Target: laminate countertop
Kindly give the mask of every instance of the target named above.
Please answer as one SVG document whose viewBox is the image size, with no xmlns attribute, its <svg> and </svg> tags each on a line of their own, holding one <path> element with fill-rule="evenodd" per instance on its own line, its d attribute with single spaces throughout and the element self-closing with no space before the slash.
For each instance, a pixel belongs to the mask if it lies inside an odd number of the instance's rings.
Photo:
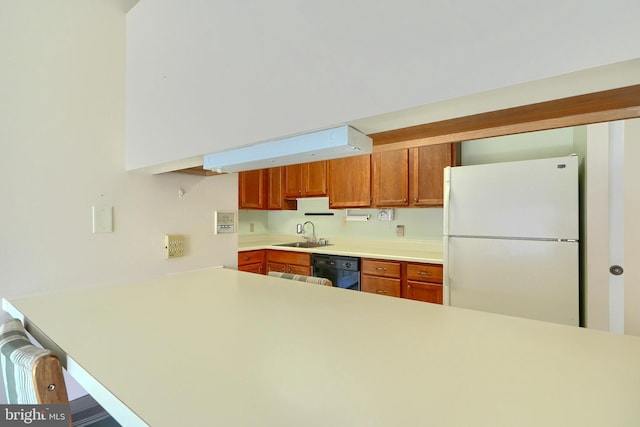
<svg viewBox="0 0 640 427">
<path fill-rule="evenodd" d="M 78 379 L 125 425 L 172 426 L 383 427 L 396 426 L 485 427 L 565 427 L 640 426 L 640 338 L 568 326 L 303 283 L 285 279 L 217 268 L 62 293 L 4 300 L 4 308 L 26 322 L 47 348 L 51 345 Z"/>
<path fill-rule="evenodd" d="M 329 239 L 329 245 L 312 248 L 302 248 L 278 246 L 278 244 L 305 241 L 299 236 L 278 235 L 265 234 L 254 236 L 238 236 L 238 251 L 268 249 L 329 254 L 367 258 L 373 258 L 403 261 L 442 264 L 443 260 L 442 241 L 412 241 L 341 238 Z"/>
</svg>

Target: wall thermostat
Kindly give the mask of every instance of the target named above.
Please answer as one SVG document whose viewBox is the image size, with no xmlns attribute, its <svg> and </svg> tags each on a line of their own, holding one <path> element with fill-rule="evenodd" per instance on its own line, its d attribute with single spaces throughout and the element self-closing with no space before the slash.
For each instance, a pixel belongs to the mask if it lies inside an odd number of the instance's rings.
<svg viewBox="0 0 640 427">
<path fill-rule="evenodd" d="M 214 234 L 235 233 L 237 228 L 237 224 L 236 213 L 232 211 L 216 211 L 214 214 Z"/>
</svg>

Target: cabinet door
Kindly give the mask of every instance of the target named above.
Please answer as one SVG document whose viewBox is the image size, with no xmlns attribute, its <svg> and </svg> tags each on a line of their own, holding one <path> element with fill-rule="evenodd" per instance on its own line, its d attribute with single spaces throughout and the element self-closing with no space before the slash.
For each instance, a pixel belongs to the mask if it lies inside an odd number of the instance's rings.
<svg viewBox="0 0 640 427">
<path fill-rule="evenodd" d="M 270 272 L 271 271 L 281 272 L 285 273 L 287 269 L 286 270 L 286 265 L 287 264 L 270 261 L 269 260 L 266 264 L 266 273 Z"/>
<path fill-rule="evenodd" d="M 302 197 L 302 189 L 303 185 L 302 176 L 302 165 L 298 164 L 293 165 L 289 165 L 284 167 L 284 196 L 287 198 L 293 198 Z"/>
<path fill-rule="evenodd" d="M 249 272 L 259 274 L 264 274 L 264 266 L 261 262 L 257 264 L 250 264 L 237 267 L 239 271 Z"/>
<path fill-rule="evenodd" d="M 239 185 L 239 192 L 238 196 L 240 209 L 265 209 L 267 204 L 266 187 L 266 170 L 264 169 L 242 172 L 238 173 Z"/>
<path fill-rule="evenodd" d="M 407 291 L 404 297 L 410 299 L 427 302 L 438 304 L 442 304 L 443 296 L 443 286 L 439 284 L 435 284 L 408 280 L 407 283 Z"/>
<path fill-rule="evenodd" d="M 302 169 L 302 178 L 303 184 L 302 193 L 304 197 L 321 196 L 326 196 L 327 192 L 327 161 L 320 161 L 316 162 L 312 162 L 301 165 Z"/>
<path fill-rule="evenodd" d="M 374 206 L 383 207 L 409 206 L 409 149 L 402 149 L 372 154 L 372 185 Z"/>
<path fill-rule="evenodd" d="M 443 199 L 444 167 L 457 165 L 459 156 L 458 157 L 459 144 L 441 144 L 412 148 L 409 153 L 410 159 L 410 191 L 411 205 L 416 206 L 443 206 Z"/>
<path fill-rule="evenodd" d="M 273 210 L 285 210 L 296 209 L 297 204 L 295 199 L 285 199 L 284 190 L 284 167 L 275 167 L 267 169 L 267 183 L 268 195 L 267 208 Z"/>
<path fill-rule="evenodd" d="M 396 279 L 366 275 L 362 275 L 361 286 L 361 291 L 365 292 L 381 294 L 382 295 L 400 297 L 401 293 L 401 283 L 400 279 Z"/>
<path fill-rule="evenodd" d="M 367 207 L 371 205 L 371 156 L 368 155 L 350 157 L 330 160 L 328 162 L 328 188 L 329 204 L 330 208 L 338 208 Z"/>
</svg>

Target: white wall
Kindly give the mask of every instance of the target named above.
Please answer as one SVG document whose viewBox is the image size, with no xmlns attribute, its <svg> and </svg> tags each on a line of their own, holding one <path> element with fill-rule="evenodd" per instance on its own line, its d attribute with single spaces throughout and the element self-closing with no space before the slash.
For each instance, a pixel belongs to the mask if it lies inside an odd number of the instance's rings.
<svg viewBox="0 0 640 427">
<path fill-rule="evenodd" d="M 557 157 L 569 155 L 575 153 L 574 142 L 575 127 L 564 128 L 483 139 L 463 142 L 461 149 L 461 161 L 463 165 L 470 165 L 501 162 Z"/>
<path fill-rule="evenodd" d="M 213 210 L 237 208 L 237 180 L 232 176 L 211 179 L 177 174 L 150 176 L 126 172 L 124 167 L 125 97 L 125 14 L 115 1 L 107 0 L 50 2 L 42 0 L 26 2 L 3 2 L 0 17 L 0 79 L 2 85 L 0 100 L 0 184 L 2 199 L 0 214 L 0 297 L 89 286 L 222 264 L 236 265 L 235 255 L 227 249 L 236 246 L 235 236 L 217 237 L 212 234 Z M 91 206 L 97 202 L 114 206 L 114 233 L 92 235 Z M 187 237 L 187 257 L 166 261 L 162 255 L 163 235 L 167 233 L 182 233 Z M 180 187 L 186 191 L 183 198 L 177 197 Z"/>
<path fill-rule="evenodd" d="M 586 206 L 586 263 L 584 275 L 587 321 L 586 327 L 605 330 L 614 330 L 623 329 L 625 334 L 640 335 L 640 317 L 638 309 L 640 305 L 640 270 L 636 261 L 640 255 L 640 227 L 637 222 L 640 212 L 640 171 L 635 165 L 635 161 L 640 155 L 640 119 L 623 121 L 623 133 L 624 163 L 623 167 L 624 183 L 622 188 L 611 186 L 609 171 L 610 164 L 609 149 L 610 144 L 614 144 L 609 123 L 588 125 L 588 148 Z M 624 255 L 621 264 L 624 269 L 623 301 L 615 288 L 619 282 L 610 287 L 609 266 L 616 261 L 610 261 L 610 246 L 609 225 L 611 221 L 609 207 L 611 193 L 616 190 L 623 196 L 624 212 L 623 237 Z"/>
<path fill-rule="evenodd" d="M 640 168 L 636 167 L 635 162 L 630 161 L 625 163 L 624 180 L 624 208 L 625 212 L 624 227 L 624 256 L 625 298 L 624 311 L 625 333 L 640 336 L 640 267 L 636 261 L 640 258 L 640 223 L 638 219 L 640 215 Z M 640 119 L 625 120 L 625 159 L 640 159 Z"/>
<path fill-rule="evenodd" d="M 127 14 L 128 88 L 127 168 L 136 169 L 195 156 L 215 151 L 349 122 L 363 123 L 370 117 L 613 63 L 640 58 L 639 1 L 615 0 L 512 2 L 500 0 L 485 1 L 429 2 L 410 0 L 372 2 L 368 0 L 307 2 L 248 0 L 243 2 L 143 0 Z M 553 83 L 515 98 L 522 104 L 532 102 L 544 93 L 546 97 L 565 96 L 595 89 L 587 78 L 574 78 L 561 84 Z M 609 77 L 608 87 L 628 84 L 620 73 Z M 465 106 L 459 103 L 446 109 L 450 117 L 462 114 Z M 375 128 L 368 121 L 366 133 Z"/>
<path fill-rule="evenodd" d="M 236 236 L 216 237 L 212 235 L 213 209 L 235 209 L 237 205 L 237 180 L 232 176 L 211 179 L 177 174 L 151 176 L 125 172 L 124 165 L 125 88 L 125 17 L 121 3 L 108 0 L 50 2 L 46 0 L 27 2 L 2 2 L 0 15 L 0 189 L 2 199 L 0 213 L 0 297 L 53 292 L 223 264 L 236 265 Z M 114 206 L 114 233 L 92 235 L 91 206 L 97 202 Z M 167 233 L 183 233 L 187 240 L 187 255 L 182 259 L 165 260 L 162 255 L 163 235 Z M 72 397 L 82 392 L 70 381 Z M 182 199 L 177 196 L 180 188 L 187 191 Z M 0 389 L 0 403 L 5 401 Z M 0 314 L 1 322 L 7 314 Z"/>
</svg>

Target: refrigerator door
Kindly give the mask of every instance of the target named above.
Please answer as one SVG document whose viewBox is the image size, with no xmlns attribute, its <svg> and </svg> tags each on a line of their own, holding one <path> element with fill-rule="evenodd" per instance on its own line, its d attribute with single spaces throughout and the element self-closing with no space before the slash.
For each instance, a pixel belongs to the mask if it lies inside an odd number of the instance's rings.
<svg viewBox="0 0 640 427">
<path fill-rule="evenodd" d="M 502 314 L 541 320 L 578 326 L 579 319 L 578 242 L 537 241 L 449 237 L 446 242 L 447 249 L 444 279 L 444 291 L 450 305 Z"/>
<path fill-rule="evenodd" d="M 577 240 L 579 235 L 578 198 L 578 158 L 573 156 L 559 158 L 455 167 L 445 169 L 445 235 L 469 236 L 568 239 Z"/>
</svg>

